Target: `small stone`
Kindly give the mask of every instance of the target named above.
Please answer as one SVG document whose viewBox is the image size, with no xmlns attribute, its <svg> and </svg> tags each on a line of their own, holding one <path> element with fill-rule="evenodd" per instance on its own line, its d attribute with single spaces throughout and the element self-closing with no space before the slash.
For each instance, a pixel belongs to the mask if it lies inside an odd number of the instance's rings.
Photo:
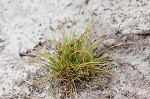
<svg viewBox="0 0 150 99">
<path fill-rule="evenodd" d="M 114 45 L 118 43 L 117 42 L 115 39 L 106 39 L 108 40 L 104 40 L 103 43 L 105 47 L 109 47 Z"/>
</svg>

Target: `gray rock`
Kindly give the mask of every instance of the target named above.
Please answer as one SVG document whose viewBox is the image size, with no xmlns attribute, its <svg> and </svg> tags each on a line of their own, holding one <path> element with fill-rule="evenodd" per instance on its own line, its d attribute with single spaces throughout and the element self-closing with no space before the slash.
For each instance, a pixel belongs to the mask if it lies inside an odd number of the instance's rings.
<svg viewBox="0 0 150 99">
<path fill-rule="evenodd" d="M 108 40 L 104 40 L 103 43 L 105 47 L 109 47 L 114 45 L 118 43 L 117 42 L 115 39 L 106 39 Z"/>
</svg>

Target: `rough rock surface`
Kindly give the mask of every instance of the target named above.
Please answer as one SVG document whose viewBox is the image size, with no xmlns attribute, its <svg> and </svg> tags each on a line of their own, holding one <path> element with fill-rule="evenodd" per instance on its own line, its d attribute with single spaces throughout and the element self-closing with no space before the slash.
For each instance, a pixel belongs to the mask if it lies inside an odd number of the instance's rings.
<svg viewBox="0 0 150 99">
<path fill-rule="evenodd" d="M 54 30 L 56 34 L 58 41 L 60 37 L 58 29 L 59 21 L 70 30 L 73 26 L 78 28 L 78 32 L 82 30 L 86 27 L 85 23 L 86 24 L 92 20 L 94 21 L 96 26 L 94 31 L 95 35 L 101 35 L 105 36 L 109 35 L 109 39 L 113 39 L 119 43 L 124 42 L 128 43 L 113 51 L 109 53 L 112 57 L 122 59 L 118 64 L 122 67 L 115 70 L 117 74 L 112 80 L 110 88 L 103 90 L 89 90 L 85 91 L 79 95 L 78 99 L 132 99 L 150 99 L 150 33 L 150 0 L 0 0 L 0 98 L 5 99 L 49 99 L 51 96 L 48 91 L 49 87 L 47 82 L 47 86 L 41 85 L 26 89 L 18 94 L 14 94 L 15 91 L 20 89 L 24 85 L 32 83 L 36 79 L 33 77 L 39 78 L 43 77 L 44 73 L 40 75 L 40 67 L 35 66 L 27 63 L 21 60 L 19 54 L 21 52 L 25 52 L 30 49 L 33 49 L 36 44 L 32 43 L 27 36 L 32 39 L 36 42 L 43 42 L 47 38 L 52 39 L 52 35 L 50 29 L 49 31 L 49 26 L 52 26 L 52 30 Z M 110 44 L 110 41 L 105 42 Z"/>
</svg>

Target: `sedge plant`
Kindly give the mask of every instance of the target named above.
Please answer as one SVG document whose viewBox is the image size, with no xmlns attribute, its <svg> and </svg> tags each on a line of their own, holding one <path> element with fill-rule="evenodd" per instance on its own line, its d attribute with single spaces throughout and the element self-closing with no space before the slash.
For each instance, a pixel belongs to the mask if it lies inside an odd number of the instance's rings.
<svg viewBox="0 0 150 99">
<path fill-rule="evenodd" d="M 51 72 L 51 75 L 48 76 L 32 84 L 40 83 L 46 81 L 51 80 L 51 79 L 55 80 L 56 84 L 53 89 L 56 89 L 57 87 L 65 86 L 64 92 L 69 92 L 70 98 L 73 98 L 73 93 L 76 91 L 77 83 L 87 82 L 92 80 L 95 79 L 103 77 L 109 77 L 113 74 L 112 73 L 109 69 L 110 68 L 112 59 L 103 55 L 102 55 L 98 57 L 93 54 L 96 49 L 97 49 L 99 42 L 98 43 L 94 42 L 91 42 L 92 26 L 87 27 L 83 33 L 81 33 L 77 36 L 76 37 L 75 33 L 70 33 L 70 36 L 66 35 L 65 30 L 62 26 L 60 28 L 62 36 L 62 41 L 60 42 L 54 41 L 56 47 L 54 53 L 49 53 L 49 51 L 44 51 L 44 53 L 40 53 L 38 57 L 40 59 L 37 61 L 36 62 L 47 69 Z"/>
</svg>

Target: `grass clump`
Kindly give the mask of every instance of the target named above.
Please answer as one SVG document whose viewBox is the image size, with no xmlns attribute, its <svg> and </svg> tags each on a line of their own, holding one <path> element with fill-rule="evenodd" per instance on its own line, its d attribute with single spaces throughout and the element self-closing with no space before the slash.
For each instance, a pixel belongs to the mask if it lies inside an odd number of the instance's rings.
<svg viewBox="0 0 150 99">
<path fill-rule="evenodd" d="M 97 49 L 98 45 L 99 42 L 92 42 L 91 38 L 92 32 L 93 27 L 90 26 L 86 28 L 85 31 L 78 36 L 75 36 L 75 33 L 71 33 L 69 37 L 66 34 L 64 28 L 61 27 L 62 41 L 60 42 L 55 41 L 54 43 L 56 44 L 55 52 L 52 54 L 48 53 L 47 51 L 39 56 L 42 61 L 38 61 L 39 64 L 45 67 L 49 70 L 51 71 L 51 75 L 40 80 L 37 82 L 41 82 L 52 79 L 56 81 L 54 82 L 57 82 L 54 88 L 54 89 L 59 86 L 65 86 L 64 92 L 69 92 L 70 94 L 70 98 L 72 98 L 72 93 L 76 91 L 77 83 L 89 82 L 90 81 L 93 79 L 104 77 L 107 77 L 111 76 L 111 73 L 108 68 L 109 67 L 111 66 L 111 59 L 108 57 L 103 56 L 98 57 L 93 54 L 96 49 Z"/>
</svg>

